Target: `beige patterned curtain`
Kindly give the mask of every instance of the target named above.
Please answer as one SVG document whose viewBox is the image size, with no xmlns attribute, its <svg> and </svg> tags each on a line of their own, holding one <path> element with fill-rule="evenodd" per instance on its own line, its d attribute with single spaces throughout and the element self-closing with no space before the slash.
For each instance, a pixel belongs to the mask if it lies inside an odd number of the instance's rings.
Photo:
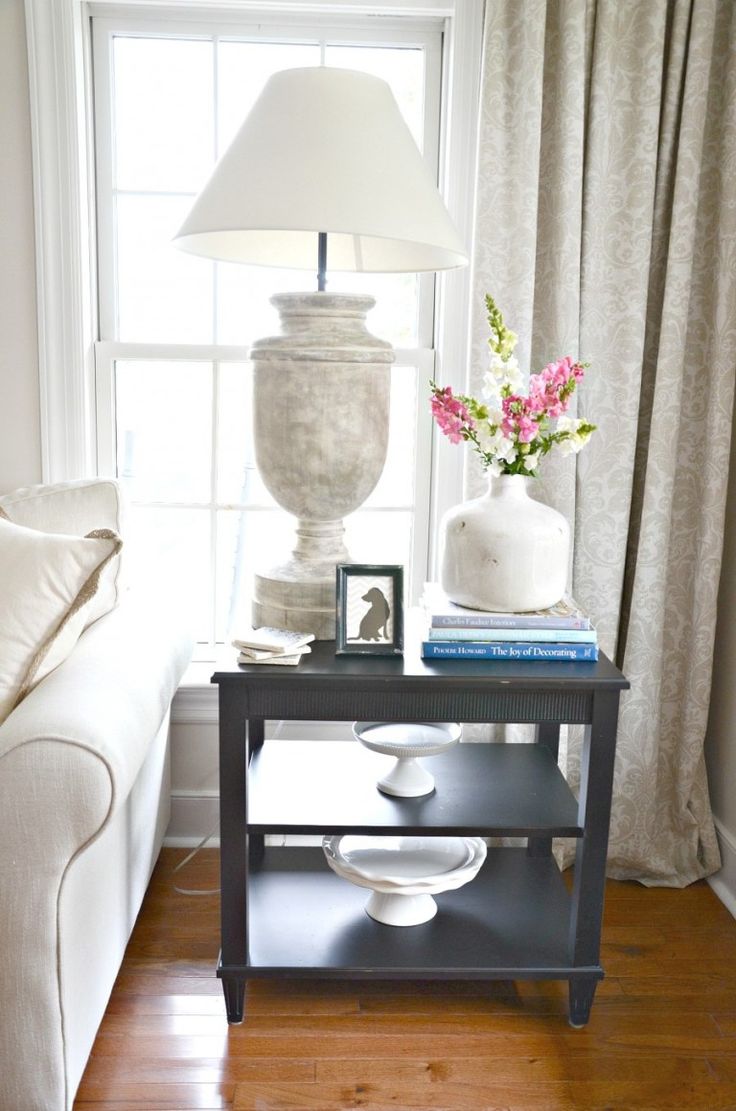
<svg viewBox="0 0 736 1111">
<path fill-rule="evenodd" d="M 483 293 L 492 292 L 519 338 L 520 363 L 535 369 L 567 353 L 591 364 L 578 398 L 578 410 L 600 429 L 577 461 L 546 459 L 538 495 L 565 513 L 574 525 L 573 592 L 595 619 L 602 647 L 622 668 L 633 685 L 622 701 L 608 874 L 666 885 L 682 886 L 720 867 L 706 787 L 703 745 L 708 708 L 736 365 L 736 3 L 732 0 L 487 0 L 475 251 L 473 353 L 469 391 L 478 391 L 487 353 Z M 571 733 L 565 758 L 569 779 L 576 781 L 577 738 Z M 468 466 L 468 492 L 477 493 L 481 477 Z"/>
</svg>

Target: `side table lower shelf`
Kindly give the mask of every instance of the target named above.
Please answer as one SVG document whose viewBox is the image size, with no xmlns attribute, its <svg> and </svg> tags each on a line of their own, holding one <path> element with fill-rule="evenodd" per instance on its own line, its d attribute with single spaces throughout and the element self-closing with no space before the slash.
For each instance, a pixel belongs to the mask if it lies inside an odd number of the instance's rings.
<svg viewBox="0 0 736 1111">
<path fill-rule="evenodd" d="M 573 966 L 570 962 L 570 897 L 553 858 L 529 855 L 524 848 L 492 848 L 478 876 L 461 889 L 436 896 L 439 911 L 434 919 L 419 926 L 403 928 L 383 925 L 370 919 L 363 908 L 370 893 L 336 876 L 327 866 L 320 848 L 267 848 L 261 864 L 250 872 L 248 895 L 249 960 L 245 966 L 218 966 L 218 976 L 224 981 L 230 1022 L 242 1019 L 244 981 L 252 977 L 284 976 L 310 978 L 432 979 L 568 979 L 570 986 L 570 1020 L 575 1026 L 586 1022 L 597 982 L 604 975 L 600 966 Z"/>
</svg>

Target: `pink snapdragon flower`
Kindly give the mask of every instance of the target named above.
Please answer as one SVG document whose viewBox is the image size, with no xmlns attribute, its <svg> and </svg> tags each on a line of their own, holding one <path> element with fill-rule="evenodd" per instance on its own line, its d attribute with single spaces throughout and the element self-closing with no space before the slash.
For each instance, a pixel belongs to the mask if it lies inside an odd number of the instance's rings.
<svg viewBox="0 0 736 1111">
<path fill-rule="evenodd" d="M 431 408 L 434 419 L 441 430 L 453 443 L 466 442 L 477 453 L 485 470 L 490 476 L 509 475 L 536 478 L 539 461 L 554 448 L 565 454 L 577 453 L 587 442 L 596 426 L 585 420 L 565 416 L 572 394 L 585 372 L 585 366 L 568 356 L 549 363 L 538 373 L 530 376 L 528 394 L 524 392 L 524 380 L 513 352 L 518 338 L 505 324 L 500 309 L 488 293 L 485 299 L 490 332 L 489 345 L 491 352 L 488 368 L 482 378 L 481 399 L 463 394 L 455 396 L 449 386 L 441 388 L 431 379 Z"/>
<path fill-rule="evenodd" d="M 581 365 L 572 361 L 571 357 L 567 356 L 559 360 L 550 363 L 539 373 L 529 377 L 529 398 L 531 411 L 537 414 L 545 414 L 551 418 L 557 418 L 566 412 L 569 406 L 569 398 L 576 383 L 583 377 L 584 369 Z"/>
<path fill-rule="evenodd" d="M 475 425 L 465 404 L 458 398 L 454 396 L 450 387 L 445 387 L 434 394 L 431 401 L 431 408 L 433 416 L 442 432 L 447 436 L 452 443 L 458 443 L 464 438 L 463 433 L 466 429 L 473 429 Z"/>
<path fill-rule="evenodd" d="M 519 442 L 528 443 L 535 439 L 538 433 L 538 424 L 533 418 L 533 410 L 530 405 L 530 399 L 515 395 L 511 395 L 503 399 L 502 406 L 504 417 L 501 423 L 501 428 L 505 436 L 510 438 L 517 437 Z"/>
</svg>

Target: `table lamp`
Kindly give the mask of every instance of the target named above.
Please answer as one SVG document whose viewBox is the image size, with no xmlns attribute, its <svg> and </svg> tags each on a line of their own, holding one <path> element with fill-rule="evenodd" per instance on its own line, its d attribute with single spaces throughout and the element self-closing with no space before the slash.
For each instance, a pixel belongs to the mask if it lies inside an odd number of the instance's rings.
<svg viewBox="0 0 736 1111">
<path fill-rule="evenodd" d="M 335 636 L 335 566 L 352 560 L 345 546 L 343 518 L 357 509 L 373 490 L 383 470 L 388 442 L 391 345 L 367 332 L 365 317 L 376 302 L 370 296 L 327 292 L 326 271 L 431 272 L 466 265 L 466 251 L 386 81 L 365 73 L 329 67 L 283 70 L 272 76 L 202 190 L 173 242 L 190 253 L 226 261 L 317 271 L 316 292 L 276 294 L 272 299 L 281 317 L 282 335 L 258 340 L 252 348 L 255 456 L 264 484 L 280 506 L 297 518 L 295 548 L 281 563 L 255 575 L 252 616 L 254 626 L 267 625 L 314 633 L 318 640 Z"/>
</svg>

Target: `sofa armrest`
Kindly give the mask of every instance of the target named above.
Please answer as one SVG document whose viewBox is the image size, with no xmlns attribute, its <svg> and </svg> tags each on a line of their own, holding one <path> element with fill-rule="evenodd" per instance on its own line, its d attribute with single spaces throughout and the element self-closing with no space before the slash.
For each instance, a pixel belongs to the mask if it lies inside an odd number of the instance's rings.
<svg viewBox="0 0 736 1111">
<path fill-rule="evenodd" d="M 69 657 L 30 692 L 0 727 L 0 770 L 13 749 L 38 741 L 75 746 L 100 759 L 110 780 L 110 811 L 123 803 L 140 769 L 152 738 L 156 735 L 191 655 L 192 639 L 172 608 L 137 591 L 131 591 L 118 607 L 87 628 Z"/>
<path fill-rule="evenodd" d="M 68 1102 L 64 1087 L 59 950 L 59 896 L 70 864 L 96 839 L 118 809 L 123 807 L 154 738 L 157 734 L 191 653 L 191 640 L 165 610 L 130 593 L 119 607 L 88 628 L 64 663 L 44 678 L 0 726 L 0 910 L 4 927 L 0 959 L 0 1107 L 61 1109 Z M 34 1077 L 32 1096 L 23 1088 L 30 1071 Z"/>
</svg>

